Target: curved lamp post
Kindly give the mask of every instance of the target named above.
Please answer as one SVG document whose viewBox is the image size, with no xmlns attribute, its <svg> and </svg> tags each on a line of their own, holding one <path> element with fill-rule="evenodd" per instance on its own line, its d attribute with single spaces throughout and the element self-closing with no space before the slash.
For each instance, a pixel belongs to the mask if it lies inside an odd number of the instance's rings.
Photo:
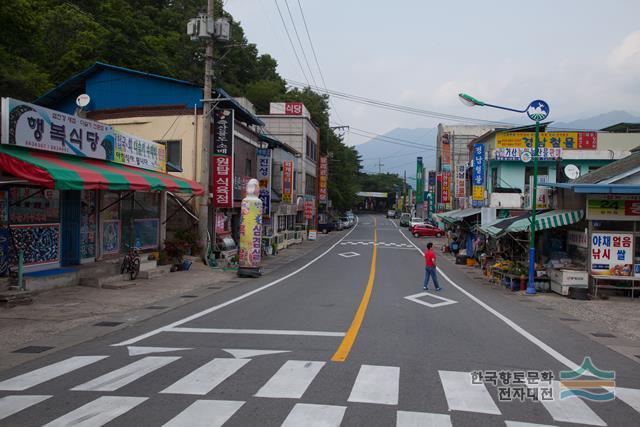
<svg viewBox="0 0 640 427">
<path fill-rule="evenodd" d="M 484 106 L 520 113 L 526 113 L 531 120 L 535 121 L 535 140 L 533 154 L 533 181 L 530 223 L 529 267 L 528 285 L 526 291 L 527 294 L 532 295 L 536 294 L 535 285 L 535 239 L 537 200 L 538 163 L 539 153 L 539 122 L 549 116 L 549 104 L 542 100 L 534 100 L 524 109 L 520 110 L 502 106 L 485 103 L 465 93 L 459 93 L 459 99 L 464 105 L 471 106 Z"/>
</svg>

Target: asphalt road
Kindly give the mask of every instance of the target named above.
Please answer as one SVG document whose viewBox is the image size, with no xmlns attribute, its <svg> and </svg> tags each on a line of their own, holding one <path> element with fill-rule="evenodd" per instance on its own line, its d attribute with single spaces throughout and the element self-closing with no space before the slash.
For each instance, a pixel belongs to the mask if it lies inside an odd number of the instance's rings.
<svg viewBox="0 0 640 427">
<path fill-rule="evenodd" d="M 311 253 L 263 278 L 252 280 L 106 336 L 0 373 L 0 425 L 17 426 L 279 426 L 428 426 L 469 426 L 598 425 L 623 426 L 640 425 L 640 374 L 637 363 L 578 333 L 533 307 L 475 282 L 440 255 L 439 260 L 441 293 L 422 291 L 424 238 L 416 239 L 383 216 L 361 215 L 357 227 L 334 234 Z M 568 387 L 585 388 L 579 380 L 589 379 L 602 386 L 615 386 L 615 398 L 600 402 L 577 397 L 561 398 L 559 384 L 540 382 L 535 377 L 551 372 L 557 381 L 561 372 L 578 368 L 588 355 L 600 371 L 615 371 L 615 378 L 602 374 L 580 377 Z M 483 371 L 485 378 L 473 384 L 471 372 Z M 590 391 L 605 398 L 612 389 L 595 388 Z M 552 400 L 533 401 L 534 393 Z M 432 238 L 438 249 L 443 242 Z M 497 385 L 490 379 L 495 372 Z"/>
</svg>

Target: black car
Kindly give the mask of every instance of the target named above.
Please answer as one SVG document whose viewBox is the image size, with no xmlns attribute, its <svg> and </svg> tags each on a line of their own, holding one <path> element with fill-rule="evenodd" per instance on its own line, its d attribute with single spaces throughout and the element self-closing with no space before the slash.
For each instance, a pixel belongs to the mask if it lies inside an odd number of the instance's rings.
<svg viewBox="0 0 640 427">
<path fill-rule="evenodd" d="M 325 234 L 330 233 L 328 232 L 332 231 L 336 230 L 336 223 L 334 222 L 328 222 L 326 223 L 319 223 L 318 226 L 318 232 Z"/>
</svg>

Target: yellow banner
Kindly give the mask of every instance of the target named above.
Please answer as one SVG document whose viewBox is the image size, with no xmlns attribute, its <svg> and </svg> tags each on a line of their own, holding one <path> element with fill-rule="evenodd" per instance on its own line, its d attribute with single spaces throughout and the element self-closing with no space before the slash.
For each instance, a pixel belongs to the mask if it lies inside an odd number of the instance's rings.
<svg viewBox="0 0 640 427">
<path fill-rule="evenodd" d="M 539 148 L 558 148 L 571 150 L 576 149 L 597 149 L 597 132 L 539 132 Z M 535 141 L 535 132 L 500 132 L 496 134 L 496 148 L 533 148 Z"/>
<path fill-rule="evenodd" d="M 482 186 L 473 186 L 473 190 L 472 199 L 475 200 L 480 200 L 480 201 L 484 200 L 484 187 Z"/>
</svg>

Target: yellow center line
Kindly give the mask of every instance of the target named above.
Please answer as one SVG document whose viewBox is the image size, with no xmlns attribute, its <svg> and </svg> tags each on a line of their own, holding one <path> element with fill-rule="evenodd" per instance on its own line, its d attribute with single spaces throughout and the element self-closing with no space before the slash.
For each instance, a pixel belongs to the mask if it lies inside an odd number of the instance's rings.
<svg viewBox="0 0 640 427">
<path fill-rule="evenodd" d="M 376 242 L 377 244 L 377 222 L 374 216 L 374 241 L 372 258 L 368 283 L 357 311 L 350 327 L 344 337 L 340 345 L 331 360 L 335 362 L 344 362 L 347 358 L 356 339 L 360 328 L 362 324 L 370 298 L 372 291 L 375 278 L 376 265 L 377 249 Z"/>
</svg>

